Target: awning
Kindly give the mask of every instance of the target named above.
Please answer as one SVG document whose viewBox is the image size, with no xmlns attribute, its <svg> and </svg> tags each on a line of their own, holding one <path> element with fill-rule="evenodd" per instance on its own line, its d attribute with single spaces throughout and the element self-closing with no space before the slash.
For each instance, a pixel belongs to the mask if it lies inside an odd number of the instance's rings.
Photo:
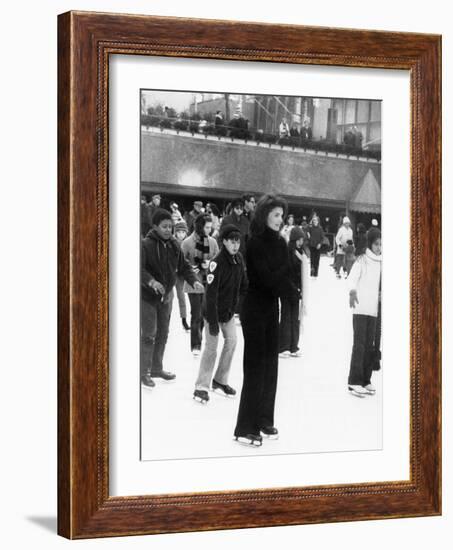
<svg viewBox="0 0 453 550">
<path fill-rule="evenodd" d="M 349 207 L 351 211 L 366 213 L 374 213 L 376 214 L 381 212 L 381 189 L 371 169 L 369 169 L 363 180 L 350 200 Z"/>
</svg>

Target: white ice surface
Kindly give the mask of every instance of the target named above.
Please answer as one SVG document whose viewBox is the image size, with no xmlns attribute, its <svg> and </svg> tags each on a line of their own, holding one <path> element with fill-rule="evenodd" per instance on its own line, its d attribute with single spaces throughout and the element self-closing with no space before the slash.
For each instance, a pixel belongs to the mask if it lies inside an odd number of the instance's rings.
<svg viewBox="0 0 453 550">
<path fill-rule="evenodd" d="M 242 381 L 243 340 L 241 326 L 237 326 L 238 346 L 234 356 L 229 383 L 239 391 L 236 399 L 229 399 L 212 392 L 208 405 L 202 405 L 191 399 L 200 359 L 192 357 L 190 350 L 190 334 L 184 332 L 181 325 L 177 300 L 174 300 L 169 337 L 164 359 L 164 368 L 177 374 L 176 381 L 172 383 L 156 380 L 156 387 L 152 390 L 142 389 L 142 460 L 220 457 L 234 456 L 376 450 L 382 448 L 382 412 L 381 371 L 373 373 L 373 383 L 377 388 L 377 395 L 362 399 L 351 396 L 347 390 L 347 378 L 352 345 L 352 322 L 346 280 L 337 280 L 330 264 L 332 259 L 322 256 L 318 280 L 310 279 L 308 314 L 305 320 L 305 330 L 301 342 L 302 358 L 280 359 L 275 415 L 275 424 L 281 433 L 278 441 L 265 440 L 261 448 L 250 448 L 238 445 L 233 438 Z"/>
</svg>

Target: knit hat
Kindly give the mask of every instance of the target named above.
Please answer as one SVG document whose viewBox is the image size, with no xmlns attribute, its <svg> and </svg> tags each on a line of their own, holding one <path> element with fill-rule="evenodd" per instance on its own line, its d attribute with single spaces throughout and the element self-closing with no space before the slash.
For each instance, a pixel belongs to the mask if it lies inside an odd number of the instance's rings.
<svg viewBox="0 0 453 550">
<path fill-rule="evenodd" d="M 377 227 L 378 227 L 378 221 L 376 219 L 372 219 L 372 226 Z"/>
<path fill-rule="evenodd" d="M 188 230 L 188 227 L 185 221 L 180 221 L 175 224 L 174 229 L 175 233 L 177 231 L 185 231 L 187 234 Z"/>
<path fill-rule="evenodd" d="M 304 238 L 304 233 L 300 227 L 298 226 L 294 226 L 291 230 L 289 240 L 292 241 L 296 241 L 302 238 Z"/>
<path fill-rule="evenodd" d="M 381 238 L 381 234 L 380 230 L 374 227 L 373 227 L 368 230 L 367 235 L 367 242 L 368 248 L 372 249 L 371 248 L 371 246 L 376 240 Z"/>
<path fill-rule="evenodd" d="M 161 208 L 157 208 L 152 218 L 152 224 L 155 225 L 159 225 L 162 221 L 167 220 L 167 219 L 172 220 L 172 218 L 171 213 L 166 210 Z"/>
<path fill-rule="evenodd" d="M 221 228 L 220 234 L 220 238 L 222 241 L 224 240 L 233 239 L 231 240 L 236 240 L 241 238 L 241 234 L 239 230 L 235 225 L 231 224 L 227 224 Z"/>
<path fill-rule="evenodd" d="M 351 223 L 349 218 L 348 216 L 344 216 L 343 220 L 343 224 L 350 223 Z"/>
<path fill-rule="evenodd" d="M 203 202 L 201 201 L 194 201 L 194 206 L 199 206 L 201 208 L 203 206 Z"/>
</svg>

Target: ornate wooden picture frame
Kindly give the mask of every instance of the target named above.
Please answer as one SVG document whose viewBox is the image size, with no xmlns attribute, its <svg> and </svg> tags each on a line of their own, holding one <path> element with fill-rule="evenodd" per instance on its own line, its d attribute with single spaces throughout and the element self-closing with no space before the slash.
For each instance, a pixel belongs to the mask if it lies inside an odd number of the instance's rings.
<svg viewBox="0 0 453 550">
<path fill-rule="evenodd" d="M 59 16 L 58 137 L 59 277 L 58 418 L 58 533 L 69 538 L 80 538 L 221 529 L 436 515 L 441 514 L 441 54 L 441 38 L 433 35 L 215 21 L 128 15 L 70 12 Z M 410 74 L 411 120 L 411 195 L 410 316 L 410 480 L 404 481 L 196 493 L 147 495 L 118 497 L 109 495 L 109 204 L 108 143 L 109 57 L 113 54 L 194 58 L 407 70 Z"/>
</svg>

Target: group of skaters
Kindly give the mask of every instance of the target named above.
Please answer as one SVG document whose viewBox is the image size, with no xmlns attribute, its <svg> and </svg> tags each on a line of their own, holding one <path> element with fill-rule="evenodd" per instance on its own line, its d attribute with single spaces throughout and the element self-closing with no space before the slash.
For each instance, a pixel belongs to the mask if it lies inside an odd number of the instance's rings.
<svg viewBox="0 0 453 550">
<path fill-rule="evenodd" d="M 257 202 L 251 194 L 232 201 L 229 210 L 220 223 L 219 216 L 200 201 L 195 201 L 193 210 L 183 217 L 174 202 L 167 211 L 156 204 L 151 219 L 151 226 L 142 240 L 141 265 L 141 383 L 146 388 L 154 387 L 156 377 L 170 382 L 176 378 L 175 374 L 163 369 L 163 357 L 168 336 L 174 289 L 177 291 L 183 328 L 190 331 L 190 348 L 195 357 L 201 356 L 193 397 L 201 403 L 208 403 L 210 389 L 232 398 L 237 392 L 227 383 L 237 342 L 237 325 L 241 325 L 244 340 L 243 381 L 234 436 L 238 443 L 260 447 L 264 437 L 275 439 L 279 437 L 274 418 L 279 358 L 300 357 L 299 343 L 301 323 L 306 311 L 309 272 L 314 280 L 318 276 L 320 252 L 325 236 L 316 213 L 305 227 L 296 225 L 287 217 L 288 207 L 285 199 L 266 193 Z M 349 300 L 353 313 L 354 340 L 347 388 L 353 396 L 362 397 L 376 393 L 371 381 L 376 341 L 381 269 L 381 239 L 379 230 L 373 227 L 365 233 L 366 247 L 357 257 L 349 273 Z M 185 294 L 189 297 L 191 315 L 189 328 L 185 306 Z M 217 364 L 217 348 L 221 332 L 223 337 L 223 347 Z"/>
</svg>

